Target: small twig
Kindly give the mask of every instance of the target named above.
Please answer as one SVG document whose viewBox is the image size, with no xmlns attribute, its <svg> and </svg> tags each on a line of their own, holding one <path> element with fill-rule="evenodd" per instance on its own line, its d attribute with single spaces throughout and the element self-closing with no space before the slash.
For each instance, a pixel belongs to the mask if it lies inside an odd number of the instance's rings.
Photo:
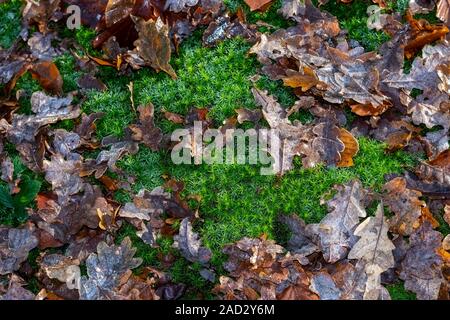
<svg viewBox="0 0 450 320">
<path fill-rule="evenodd" d="M 127 86 L 130 92 L 130 99 L 133 111 L 137 117 L 137 112 L 135 106 L 133 94 L 134 90 L 134 85 L 132 81 L 130 81 L 130 82 Z"/>
</svg>

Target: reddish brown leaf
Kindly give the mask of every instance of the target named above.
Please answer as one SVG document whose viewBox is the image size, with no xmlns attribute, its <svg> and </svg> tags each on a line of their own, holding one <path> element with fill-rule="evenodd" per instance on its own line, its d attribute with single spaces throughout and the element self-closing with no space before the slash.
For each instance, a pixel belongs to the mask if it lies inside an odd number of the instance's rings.
<svg viewBox="0 0 450 320">
<path fill-rule="evenodd" d="M 163 109 L 164 116 L 167 120 L 172 122 L 176 124 L 179 124 L 184 123 L 185 120 L 183 116 L 176 113 L 174 113 L 167 111 Z"/>
<path fill-rule="evenodd" d="M 341 157 L 340 161 L 337 164 L 338 167 L 350 167 L 354 165 L 353 158 L 358 152 L 359 150 L 359 145 L 358 141 L 354 138 L 352 134 L 345 129 L 344 128 L 340 128 L 339 139 L 343 142 L 345 146 L 344 150 L 340 153 Z"/>
<path fill-rule="evenodd" d="M 246 4 L 249 6 L 251 11 L 256 11 L 254 10 L 262 11 L 266 11 L 270 6 L 273 0 L 245 0 Z"/>
<path fill-rule="evenodd" d="M 63 81 L 59 71 L 57 67 L 53 62 L 49 61 L 43 61 L 33 65 L 30 71 L 32 72 L 33 78 L 37 79 L 42 87 L 47 91 L 53 94 L 61 95 L 62 91 Z"/>
<path fill-rule="evenodd" d="M 138 108 L 139 116 L 139 123 L 131 125 L 130 128 L 132 132 L 132 137 L 134 141 L 141 142 L 154 151 L 158 151 L 162 138 L 162 134 L 161 130 L 154 125 L 154 107 L 151 103 L 146 106 L 141 106 Z"/>
<path fill-rule="evenodd" d="M 422 49 L 426 45 L 435 42 L 436 40 L 443 39 L 449 31 L 448 27 L 444 25 L 431 25 L 425 20 L 415 20 L 411 14 L 409 10 L 406 16 L 407 20 L 411 27 L 413 31 L 413 35 L 404 48 L 405 52 L 405 57 L 409 59 L 413 57 L 415 53 Z"/>
</svg>

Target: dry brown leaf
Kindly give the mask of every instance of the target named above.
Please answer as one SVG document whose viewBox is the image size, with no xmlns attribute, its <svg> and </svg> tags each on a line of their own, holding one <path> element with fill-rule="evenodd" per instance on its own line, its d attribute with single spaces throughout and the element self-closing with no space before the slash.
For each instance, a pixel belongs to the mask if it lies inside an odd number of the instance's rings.
<svg viewBox="0 0 450 320">
<path fill-rule="evenodd" d="M 154 125 L 154 107 L 151 103 L 146 106 L 141 106 L 138 108 L 139 116 L 139 124 L 134 124 L 129 127 L 132 132 L 132 138 L 134 141 L 141 142 L 154 151 L 158 151 L 162 138 L 162 134 L 161 130 Z"/>
<path fill-rule="evenodd" d="M 406 181 L 403 177 L 398 177 L 393 179 L 384 185 L 385 194 L 383 197 L 385 203 L 394 214 L 394 216 L 389 219 L 390 231 L 403 235 L 411 235 L 421 224 L 419 219 L 422 214 L 422 209 L 426 206 L 425 202 L 419 199 L 422 195 L 419 191 L 412 190 L 407 188 Z"/>
<path fill-rule="evenodd" d="M 323 254 L 325 261 L 330 263 L 334 263 L 346 257 L 353 245 L 353 240 L 352 238 L 355 227 L 359 224 L 359 218 L 367 216 L 364 206 L 364 201 L 367 191 L 362 188 L 361 184 L 358 180 L 354 180 L 344 185 L 339 185 L 334 188 L 339 192 L 331 200 L 327 201 L 327 205 L 330 212 L 317 224 L 308 225 L 308 232 L 317 238 L 317 242 Z"/>
<path fill-rule="evenodd" d="M 351 111 L 360 116 L 376 116 L 380 115 L 386 111 L 391 105 L 390 103 L 386 102 L 381 105 L 375 107 L 371 104 L 354 104 L 350 105 Z"/>
<path fill-rule="evenodd" d="M 33 77 L 37 79 L 41 86 L 47 91 L 53 94 L 60 95 L 62 92 L 63 80 L 57 67 L 53 62 L 49 61 L 41 61 L 31 67 L 30 72 L 32 73 Z"/>
<path fill-rule="evenodd" d="M 448 27 L 444 25 L 431 25 L 425 20 L 415 20 L 409 11 L 407 11 L 406 18 L 412 29 L 413 35 L 404 47 L 405 57 L 409 59 L 413 57 L 416 53 L 426 45 L 435 42 L 436 40 L 443 39 L 449 31 Z"/>
<path fill-rule="evenodd" d="M 354 138 L 352 134 L 345 129 L 344 128 L 340 128 L 339 140 L 340 140 L 344 143 L 345 147 L 345 149 L 340 153 L 341 157 L 340 161 L 337 164 L 338 167 L 350 167 L 354 165 L 353 158 L 358 152 L 359 150 L 359 145 L 358 141 Z"/>
<path fill-rule="evenodd" d="M 363 297 L 366 300 L 378 300 L 385 289 L 381 287 L 381 274 L 389 269 L 394 267 L 394 257 L 392 251 L 396 248 L 388 236 L 388 231 L 389 227 L 384 216 L 383 204 L 379 203 L 375 217 L 369 217 L 365 220 L 355 229 L 354 233 L 359 239 L 352 248 L 348 255 L 348 259 L 357 259 L 363 262 L 365 265 L 364 269 L 367 276 L 367 282 Z"/>
<path fill-rule="evenodd" d="M 288 76 L 282 79 L 285 86 L 288 86 L 294 88 L 301 88 L 302 92 L 306 92 L 313 87 L 317 86 L 320 84 L 325 85 L 320 82 L 312 69 L 306 66 L 303 69 L 303 73 L 297 72 L 290 72 Z"/>
<path fill-rule="evenodd" d="M 173 69 L 169 63 L 171 55 L 171 47 L 168 35 L 168 26 L 164 24 L 162 20 L 159 17 L 156 21 L 151 19 L 147 21 L 141 18 L 133 17 L 133 20 L 139 33 L 139 38 L 134 42 L 135 48 L 135 52 L 138 54 L 145 64 L 150 66 L 158 72 L 163 71 L 170 75 L 174 80 L 177 77 Z"/>
<path fill-rule="evenodd" d="M 183 116 L 176 113 L 170 112 L 163 109 L 163 111 L 162 109 L 165 118 L 169 121 L 176 124 L 181 124 L 185 122 L 185 118 Z"/>
<path fill-rule="evenodd" d="M 247 5 L 249 6 L 251 11 L 257 11 L 255 10 L 262 11 L 266 11 L 270 6 L 273 0 L 244 0 Z"/>
<path fill-rule="evenodd" d="M 441 285 L 444 281 L 441 268 L 443 263 L 441 256 L 438 254 L 438 250 L 441 246 L 443 236 L 438 232 L 433 230 L 430 223 L 426 222 L 410 236 L 410 246 L 402 263 L 402 269 L 400 276 L 405 282 L 405 288 L 416 293 L 419 300 L 426 300 L 437 299 Z"/>
</svg>

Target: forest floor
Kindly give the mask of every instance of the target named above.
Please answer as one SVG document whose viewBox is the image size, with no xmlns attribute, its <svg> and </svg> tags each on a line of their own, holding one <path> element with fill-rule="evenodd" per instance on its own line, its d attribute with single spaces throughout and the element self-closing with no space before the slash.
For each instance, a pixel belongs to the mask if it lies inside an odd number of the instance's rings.
<svg viewBox="0 0 450 320">
<path fill-rule="evenodd" d="M 385 181 L 385 174 L 401 172 L 416 165 L 421 156 L 408 154 L 401 151 L 385 155 L 385 144 L 366 138 L 359 138 L 360 151 L 354 159 L 354 166 L 349 168 L 328 168 L 320 166 L 312 169 L 302 169 L 300 160 L 295 163 L 295 169 L 289 172 L 281 179 L 276 176 L 260 176 L 258 166 L 246 165 L 174 165 L 167 151 L 153 152 L 147 148 L 141 148 L 138 154 L 124 157 L 119 163 L 119 167 L 137 180 L 132 189 L 136 192 L 143 188 L 150 190 L 163 184 L 163 176 L 170 176 L 185 182 L 185 193 L 200 195 L 199 210 L 202 221 L 193 227 L 201 236 L 203 243 L 213 251 L 211 263 L 217 270 L 221 270 L 225 257 L 221 251 L 224 245 L 246 237 L 257 237 L 263 234 L 281 244 L 286 243 L 288 235 L 285 229 L 277 223 L 277 215 L 296 213 L 308 223 L 317 222 L 327 213 L 326 206 L 321 204 L 320 199 L 333 185 L 347 182 L 358 177 L 364 186 L 379 191 Z M 207 107 L 215 125 L 220 126 L 224 120 L 234 115 L 237 108 L 256 108 L 251 89 L 254 85 L 250 79 L 261 66 L 254 56 L 247 54 L 251 45 L 241 39 L 226 40 L 215 48 L 203 48 L 201 40 L 202 30 L 197 30 L 194 35 L 182 43 L 178 54 L 172 56 L 171 63 L 178 77 L 175 81 L 164 73 L 157 73 L 149 69 L 144 69 L 127 76 L 117 77 L 112 68 L 101 68 L 99 77 L 109 89 L 103 92 L 90 91 L 82 106 L 84 113 L 105 112 L 105 117 L 97 122 L 97 134 L 100 138 L 110 135 L 123 135 L 123 128 L 137 120 L 130 107 L 130 92 L 127 86 L 131 81 L 134 85 L 134 99 L 136 106 L 151 102 L 155 107 L 155 122 L 166 134 L 178 127 L 161 116 L 162 109 L 183 115 L 192 107 Z M 159 266 L 158 254 L 169 252 L 178 257 L 169 270 L 175 282 L 183 282 L 189 288 L 184 298 L 209 298 L 212 286 L 196 272 L 185 272 L 199 270 L 202 266 L 186 261 L 172 246 L 173 239 L 163 237 L 159 239 L 160 248 L 151 248 L 135 235 L 135 229 L 130 225 L 126 225 L 119 230 L 118 242 L 128 235 L 138 250 L 136 255 L 144 259 L 143 265 Z M 337 17 L 342 28 L 348 30 L 350 38 L 358 41 L 367 50 L 376 50 L 386 39 L 385 33 L 368 30 L 366 9 L 372 2 L 357 0 L 348 5 L 331 1 L 320 9 L 328 11 Z M 0 38 L 0 46 L 7 47 L 16 38 L 20 28 L 20 1 L 10 1 L 0 4 L 0 19 L 2 23 Z M 277 15 L 281 1 L 276 1 L 266 13 L 251 13 L 242 0 L 224 0 L 231 12 L 241 6 L 245 8 L 249 22 L 263 21 L 278 28 L 286 27 L 291 23 Z M 75 59 L 69 54 L 58 57 L 55 62 L 63 76 L 65 92 L 77 89 L 77 80 L 82 73 L 74 70 Z M 266 89 L 285 107 L 291 106 L 295 100 L 294 94 L 279 81 L 272 81 L 263 76 L 256 84 L 257 88 Z M 72 37 L 91 54 L 97 53 L 89 44 L 95 35 L 91 29 L 83 28 L 74 32 L 67 30 L 67 36 Z M 16 85 L 16 90 L 23 90 L 29 94 L 40 89 L 38 82 L 26 74 Z M 415 295 L 403 289 L 403 283 L 387 286 L 393 299 L 413 299 Z M 131 199 L 127 193 L 118 191 L 114 196 L 122 203 Z M 313 119 L 306 112 L 297 117 L 305 124 Z M 396 1 L 396 10 L 403 11 L 408 1 Z M 17 170 L 27 171 L 16 157 L 13 161 Z M 34 249 L 28 260 L 36 259 L 39 249 Z M 30 107 L 26 100 L 20 102 L 24 111 Z"/>
</svg>

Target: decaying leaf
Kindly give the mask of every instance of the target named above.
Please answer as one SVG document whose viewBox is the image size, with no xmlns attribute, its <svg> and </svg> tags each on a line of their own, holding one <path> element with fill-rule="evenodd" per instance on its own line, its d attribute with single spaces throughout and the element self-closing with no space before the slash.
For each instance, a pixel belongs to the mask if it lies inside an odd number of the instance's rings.
<svg viewBox="0 0 450 320">
<path fill-rule="evenodd" d="M 405 281 L 405 288 L 416 293 L 418 299 L 424 300 L 437 299 L 443 279 L 441 268 L 443 263 L 441 257 L 436 251 L 441 247 L 442 235 L 438 232 L 433 230 L 430 222 L 425 222 L 410 236 L 410 246 L 402 263 L 402 270 L 399 277 Z"/>
<path fill-rule="evenodd" d="M 359 218 L 366 217 L 366 213 L 363 200 L 367 193 L 362 187 L 360 181 L 354 180 L 347 184 L 341 185 L 335 187 L 338 192 L 327 204 L 330 212 L 322 219 L 320 223 L 308 226 L 317 238 L 318 244 L 327 262 L 332 263 L 336 262 L 344 258 L 353 246 L 354 242 L 352 238 L 355 227 L 359 224 Z"/>
<path fill-rule="evenodd" d="M 11 273 L 19 269 L 21 263 L 26 260 L 30 251 L 36 247 L 38 243 L 38 239 L 33 233 L 33 228 L 29 227 L 21 228 L 14 228 L 0 227 L 0 275 Z"/>
<path fill-rule="evenodd" d="M 406 181 L 403 177 L 398 177 L 385 184 L 384 189 L 387 192 L 383 198 L 385 203 L 394 214 L 394 215 L 389 221 L 391 231 L 403 235 L 411 235 L 420 225 L 419 219 L 422 214 L 422 210 L 426 206 L 424 201 L 420 200 L 421 193 L 407 188 Z"/>
<path fill-rule="evenodd" d="M 0 291 L 0 300 L 35 300 L 35 296 L 33 293 L 23 287 L 26 285 L 26 284 L 24 280 L 18 276 L 14 274 L 12 274 L 9 281 L 6 292 L 1 293 L 3 292 Z"/>
<path fill-rule="evenodd" d="M 307 256 L 315 252 L 318 252 L 319 250 L 318 246 L 310 239 L 311 235 L 308 234 L 307 227 L 304 221 L 295 215 L 286 216 L 285 214 L 280 217 L 280 221 L 286 225 L 292 233 L 290 240 L 289 238 L 287 249 L 296 254 Z"/>
<path fill-rule="evenodd" d="M 220 284 L 215 287 L 214 291 L 223 294 L 224 299 L 253 300 L 260 299 L 264 300 L 271 299 L 306 299 L 315 300 L 319 297 L 310 289 L 310 280 L 307 274 L 301 265 L 306 262 L 304 257 L 296 255 L 292 256 L 288 254 L 283 255 L 283 248 L 270 240 L 243 238 L 235 244 L 226 246 L 223 251 L 230 257 L 224 265 L 225 269 L 229 272 L 230 277 L 221 276 L 219 280 Z"/>
<path fill-rule="evenodd" d="M 134 198 L 132 203 L 126 203 L 120 210 L 118 214 L 121 217 L 128 219 L 137 229 L 137 235 L 146 243 L 152 246 L 157 246 L 156 241 L 160 234 L 166 226 L 162 214 L 167 214 L 172 217 L 179 218 L 193 217 L 193 213 L 178 199 L 169 193 L 164 191 L 162 187 L 157 187 L 150 192 L 146 190 L 141 190 Z"/>
<path fill-rule="evenodd" d="M 203 35 L 203 42 L 205 46 L 212 47 L 216 46 L 218 43 L 223 41 L 227 39 L 231 39 L 236 37 L 240 37 L 250 42 L 256 42 L 255 28 L 245 23 L 238 17 L 219 16 L 216 20 L 210 23 L 208 27 L 205 31 Z"/>
<path fill-rule="evenodd" d="M 235 110 L 238 115 L 237 117 L 237 121 L 241 124 L 246 121 L 250 121 L 251 122 L 256 123 L 262 118 L 262 114 L 261 110 L 253 110 L 242 108 Z"/>
<path fill-rule="evenodd" d="M 188 218 L 182 220 L 180 225 L 179 234 L 174 237 L 174 247 L 179 249 L 183 257 L 192 262 L 198 262 L 202 264 L 206 264 L 210 259 L 212 254 L 209 249 L 201 245 L 201 240 L 199 239 L 199 235 L 193 232 L 191 223 Z"/>
<path fill-rule="evenodd" d="M 87 276 L 82 276 L 80 282 L 80 299 L 86 300 L 111 299 L 114 295 L 113 291 L 119 285 L 121 277 L 128 271 L 137 267 L 143 262 L 140 258 L 134 258 L 136 249 L 131 246 L 131 241 L 127 236 L 120 245 L 113 245 L 109 246 L 104 242 L 99 243 L 97 247 L 97 253 L 93 253 L 86 259 Z"/>
<path fill-rule="evenodd" d="M 81 273 L 78 260 L 74 260 L 69 257 L 64 256 L 60 254 L 47 254 L 42 257 L 40 265 L 43 270 L 50 279 L 56 279 L 63 283 L 65 283 L 68 289 L 79 289 Z"/>
<path fill-rule="evenodd" d="M 386 289 L 381 286 L 381 274 L 394 266 L 394 261 L 393 250 L 396 248 L 388 236 L 388 231 L 389 227 L 384 216 L 382 204 L 380 202 L 375 217 L 368 217 L 354 230 L 354 235 L 360 238 L 353 246 L 348 255 L 348 259 L 357 259 L 364 263 L 364 269 L 367 276 L 367 282 L 363 297 L 366 300 L 378 300 Z"/>
<path fill-rule="evenodd" d="M 139 124 L 134 124 L 130 126 L 132 133 L 132 139 L 136 141 L 141 142 L 154 151 L 158 151 L 162 138 L 162 134 L 161 130 L 154 125 L 154 107 L 151 103 L 146 106 L 141 106 L 138 108 L 139 116 Z"/>
<path fill-rule="evenodd" d="M 133 20 L 136 24 L 136 28 L 139 33 L 139 39 L 135 41 L 136 51 L 142 61 L 141 65 L 149 65 L 158 72 L 163 71 L 170 75 L 173 79 L 177 79 L 175 72 L 169 63 L 171 55 L 170 41 L 168 37 L 168 28 L 159 17 L 156 21 L 149 19 L 151 20 L 145 21 L 144 19 L 133 16 Z M 138 66 L 136 59 L 134 59 L 132 65 Z"/>
</svg>

